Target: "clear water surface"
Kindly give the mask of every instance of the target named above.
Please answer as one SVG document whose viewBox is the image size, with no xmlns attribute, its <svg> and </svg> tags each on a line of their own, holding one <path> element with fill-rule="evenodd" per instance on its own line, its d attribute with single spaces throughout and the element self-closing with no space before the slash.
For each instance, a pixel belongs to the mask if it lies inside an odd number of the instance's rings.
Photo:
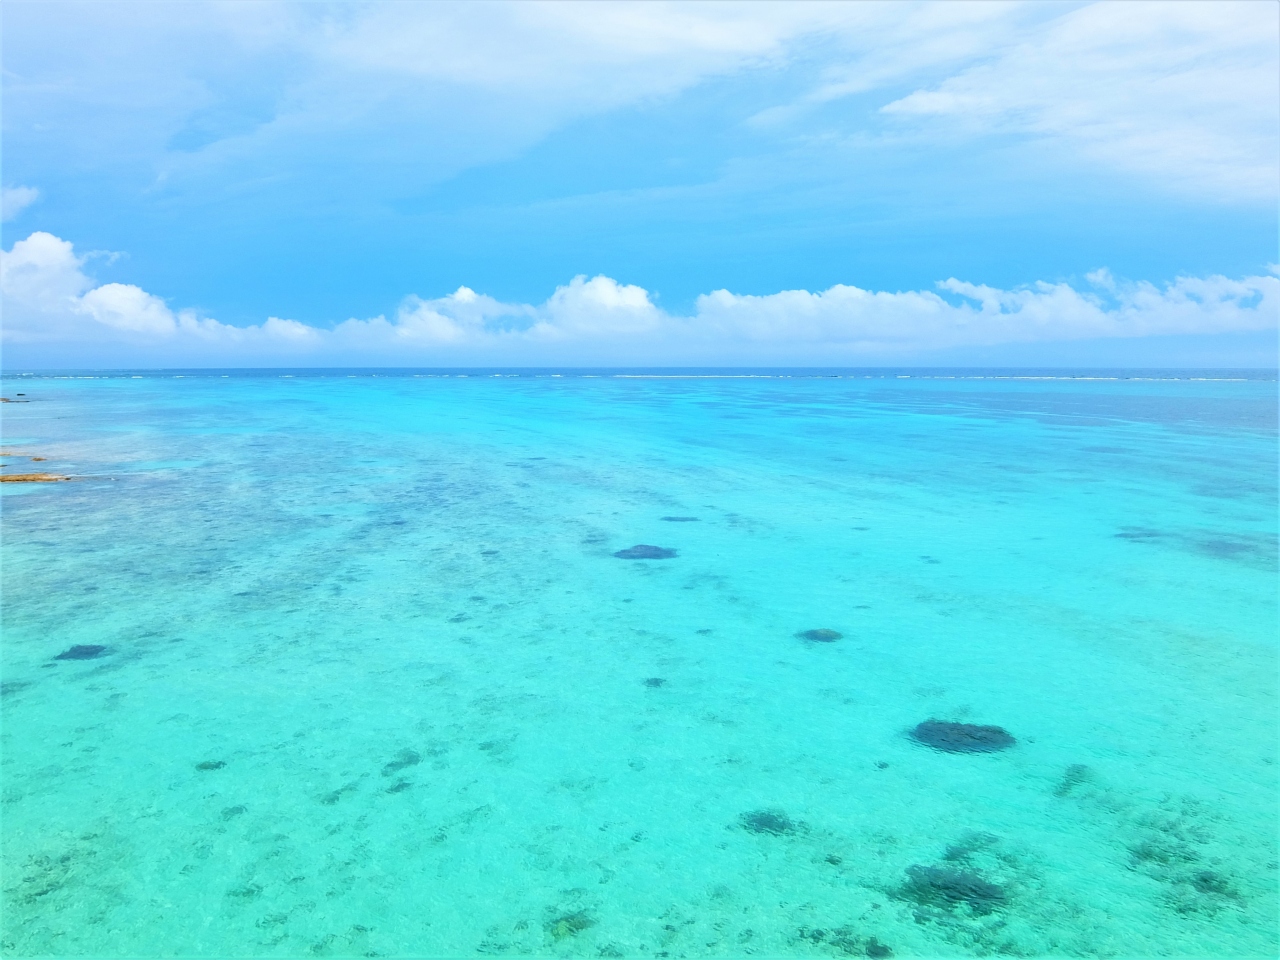
<svg viewBox="0 0 1280 960">
<path fill-rule="evenodd" d="M 4 470 L 71 473 L 74 483 L 3 485 L 3 953 L 13 956 L 924 956 L 1275 957 L 1277 949 L 1277 433 L 1275 377 L 1215 372 L 990 375 L 919 371 L 689 376 L 514 372 L 225 372 L 7 377 Z M 1003 727 L 1017 742 L 994 753 L 937 751 L 907 734 L 927 719 Z M 612 554 L 641 543 L 676 550 L 675 558 L 625 561 Z M 91 659 L 56 659 L 75 645 L 106 647 Z M 839 632 L 834 642 L 797 636 L 814 628 Z"/>
</svg>

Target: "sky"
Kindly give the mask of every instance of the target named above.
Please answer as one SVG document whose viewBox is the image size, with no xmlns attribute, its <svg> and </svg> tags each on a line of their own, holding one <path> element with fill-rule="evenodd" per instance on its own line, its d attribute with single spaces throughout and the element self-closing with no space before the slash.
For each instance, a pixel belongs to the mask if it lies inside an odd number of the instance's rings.
<svg viewBox="0 0 1280 960">
<path fill-rule="evenodd" d="M 937 3 L 551 3 L 73 3 L 9 0 L 3 5 L 1 359 L 5 370 L 130 367 L 325 366 L 866 366 L 871 365 L 1276 366 L 1280 303 L 1280 5 L 1267 2 Z"/>
</svg>

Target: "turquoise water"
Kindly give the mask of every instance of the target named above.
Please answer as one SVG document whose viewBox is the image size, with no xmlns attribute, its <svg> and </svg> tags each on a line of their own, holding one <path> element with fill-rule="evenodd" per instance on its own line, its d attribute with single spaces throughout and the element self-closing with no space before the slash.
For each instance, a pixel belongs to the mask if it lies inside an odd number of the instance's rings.
<svg viewBox="0 0 1280 960">
<path fill-rule="evenodd" d="M 75 483 L 3 485 L 3 951 L 10 956 L 921 956 L 1009 955 L 1275 957 L 1277 948 L 1276 382 L 1271 378 L 1030 379 L 891 375 L 824 377 L 447 376 L 294 373 L 6 378 L 4 439 L 6 471 L 72 473 Z M 1017 743 L 989 753 L 941 752 L 907 735 L 927 719 L 1002 726 Z M 622 560 L 612 554 L 641 543 L 676 550 L 669 560 Z M 53 659 L 77 644 L 107 648 L 91 660 Z M 812 628 L 839 632 L 833 643 L 799 638 Z"/>
</svg>

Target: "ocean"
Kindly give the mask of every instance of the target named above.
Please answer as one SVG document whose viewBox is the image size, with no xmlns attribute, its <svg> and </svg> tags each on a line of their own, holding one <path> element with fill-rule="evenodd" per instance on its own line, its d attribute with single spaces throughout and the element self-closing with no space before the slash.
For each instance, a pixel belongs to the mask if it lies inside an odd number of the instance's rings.
<svg viewBox="0 0 1280 960">
<path fill-rule="evenodd" d="M 65 474 L 69 482 L 2 484 L 3 955 L 18 957 L 286 956 L 809 957 L 1273 957 L 1277 955 L 1277 378 L 1237 371 L 378 371 L 219 371 L 5 375 L 3 472 Z"/>
</svg>

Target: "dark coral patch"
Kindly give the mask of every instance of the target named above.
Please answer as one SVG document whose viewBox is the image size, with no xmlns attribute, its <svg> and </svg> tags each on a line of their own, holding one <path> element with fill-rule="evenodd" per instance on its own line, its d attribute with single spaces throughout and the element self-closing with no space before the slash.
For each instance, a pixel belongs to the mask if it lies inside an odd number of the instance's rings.
<svg viewBox="0 0 1280 960">
<path fill-rule="evenodd" d="M 1190 883 L 1198 893 L 1239 900 L 1242 898 L 1229 880 L 1221 875 L 1209 870 L 1202 870 L 1193 874 L 1190 879 Z"/>
<path fill-rule="evenodd" d="M 57 655 L 54 659 L 59 660 L 86 660 L 93 659 L 103 656 L 108 652 L 108 647 L 101 645 L 74 645 L 67 650 Z"/>
<path fill-rule="evenodd" d="M 577 935 L 595 925 L 596 921 L 587 911 L 577 911 L 554 918 L 546 924 L 546 930 L 553 940 L 558 941 Z"/>
<path fill-rule="evenodd" d="M 924 745 L 949 753 L 979 753 L 1000 751 L 1014 745 L 1017 740 L 1001 727 L 989 725 L 979 725 L 942 721 L 930 719 L 918 724 L 910 733 L 911 738 Z"/>
<path fill-rule="evenodd" d="M 1163 532 L 1156 529 L 1140 527 L 1125 527 L 1114 535 L 1116 538 L 1139 542 L 1150 542 L 1160 539 L 1166 535 Z"/>
<path fill-rule="evenodd" d="M 615 552 L 613 556 L 620 559 L 637 560 L 653 560 L 675 558 L 678 552 L 674 549 L 644 544 L 640 544 L 629 548 Z"/>
<path fill-rule="evenodd" d="M 397 754 L 396 758 L 384 765 L 381 772 L 383 776 L 389 776 L 402 770 L 421 763 L 422 758 L 416 751 L 409 749 L 403 749 Z"/>
<path fill-rule="evenodd" d="M 781 835 L 794 834 L 798 827 L 782 810 L 759 810 L 742 814 L 739 818 L 740 825 L 749 832 L 761 834 Z"/>
<path fill-rule="evenodd" d="M 874 936 L 868 941 L 865 952 L 867 956 L 871 958 L 886 958 L 892 956 L 892 949 L 888 946 L 879 942 Z"/>
<path fill-rule="evenodd" d="M 923 906 L 943 907 L 949 909 L 966 903 L 975 915 L 988 915 L 1005 904 L 1006 894 L 1003 888 L 986 880 L 972 872 L 945 867 L 914 865 L 907 869 L 908 881 L 898 893 L 902 898 L 911 900 Z"/>
<path fill-rule="evenodd" d="M 1246 561 L 1251 560 L 1266 561 L 1274 559 L 1274 541 L 1263 539 L 1254 540 L 1242 539 L 1208 538 L 1208 539 L 1192 539 L 1189 546 L 1197 552 L 1214 558 Z"/>
<path fill-rule="evenodd" d="M 664 516 L 659 519 L 666 522 L 699 522 L 699 518 L 690 516 Z"/>
<path fill-rule="evenodd" d="M 344 795 L 357 789 L 357 784 L 353 782 L 345 785 L 327 794 L 320 798 L 320 802 L 325 805 L 334 805 L 339 802 Z"/>
<path fill-rule="evenodd" d="M 220 760 L 201 761 L 196 765 L 196 769 L 202 771 L 211 771 L 221 769 L 225 767 L 226 763 Z"/>
<path fill-rule="evenodd" d="M 796 636 L 802 639 L 813 642 L 833 642 L 842 638 L 842 634 L 837 631 L 826 628 L 818 628 L 799 632 Z"/>
<path fill-rule="evenodd" d="M 657 677 L 649 677 L 643 681 L 645 686 L 655 688 L 664 686 L 667 682 L 665 678 Z"/>
<path fill-rule="evenodd" d="M 1053 792 L 1054 796 L 1061 798 L 1066 797 L 1077 787 L 1092 780 L 1094 775 L 1088 766 L 1081 764 L 1072 764 L 1066 768 L 1065 773 Z"/>
</svg>

